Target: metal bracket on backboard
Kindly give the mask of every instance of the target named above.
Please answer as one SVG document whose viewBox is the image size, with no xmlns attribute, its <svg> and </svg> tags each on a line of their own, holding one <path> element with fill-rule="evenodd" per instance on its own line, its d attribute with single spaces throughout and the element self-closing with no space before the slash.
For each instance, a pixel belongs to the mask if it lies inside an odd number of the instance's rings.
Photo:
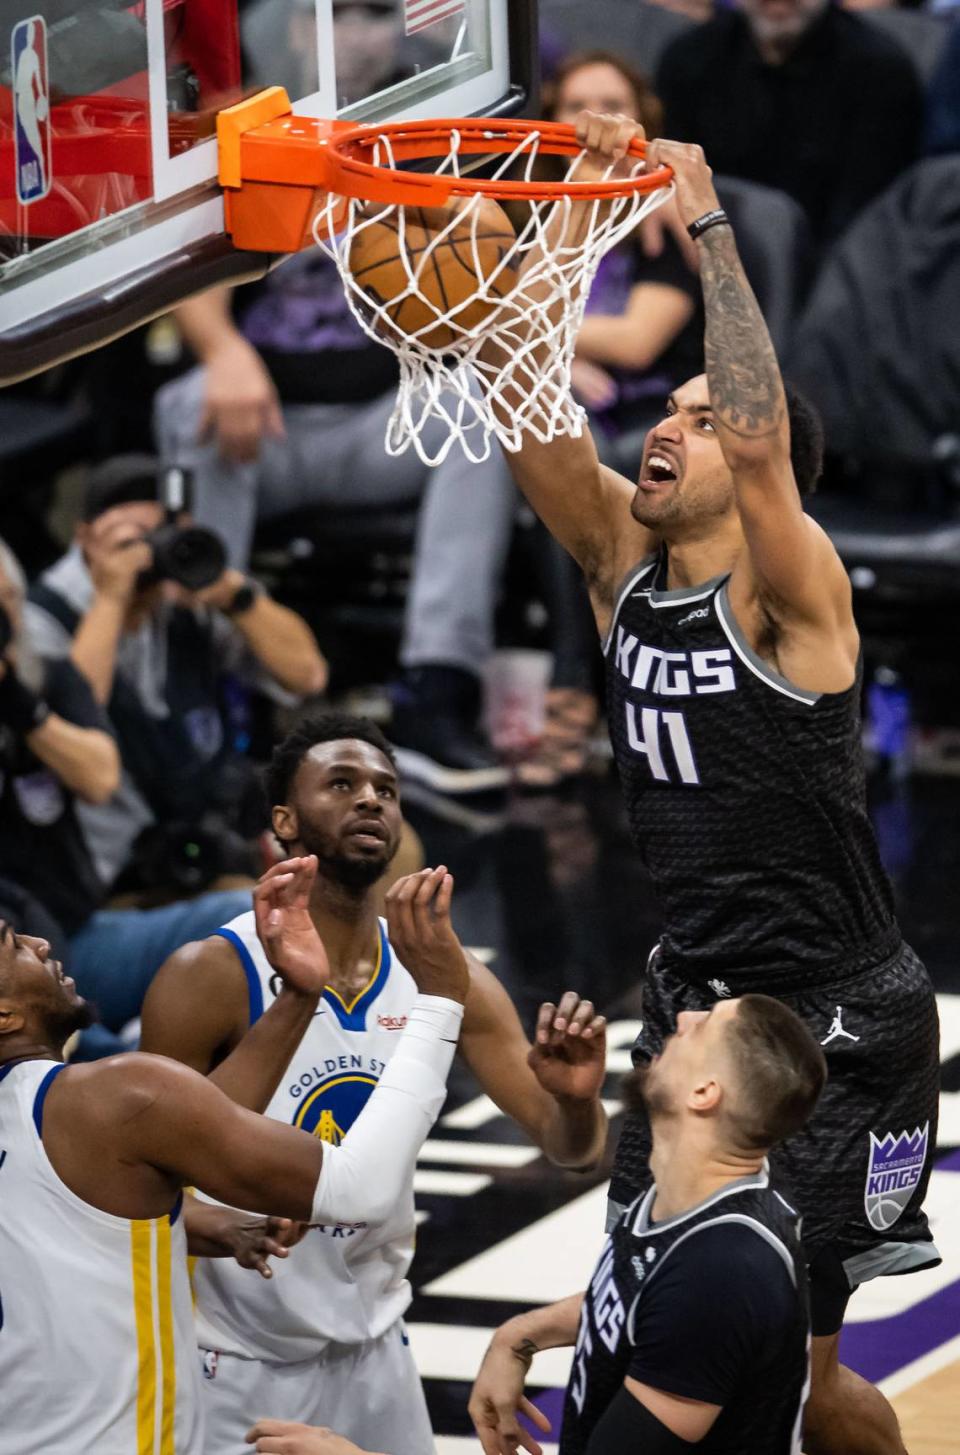
<svg viewBox="0 0 960 1455">
<path fill-rule="evenodd" d="M 224 192 L 226 227 L 238 249 L 276 253 L 297 251 L 313 243 L 312 222 L 329 197 L 325 142 L 335 131 L 347 129 L 348 123 L 294 116 L 287 93 L 282 87 L 273 87 L 218 113 L 219 180 Z"/>
</svg>

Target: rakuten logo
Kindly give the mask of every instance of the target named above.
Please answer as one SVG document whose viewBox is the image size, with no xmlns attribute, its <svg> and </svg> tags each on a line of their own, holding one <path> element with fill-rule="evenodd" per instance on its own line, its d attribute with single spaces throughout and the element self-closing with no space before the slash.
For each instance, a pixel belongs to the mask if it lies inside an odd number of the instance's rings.
<svg viewBox="0 0 960 1455">
<path fill-rule="evenodd" d="M 380 1014 L 377 1018 L 378 1026 L 383 1029 L 391 1031 L 399 1031 L 403 1030 L 407 1023 L 408 1017 L 405 1015 L 400 1016 L 384 1015 Z"/>
</svg>

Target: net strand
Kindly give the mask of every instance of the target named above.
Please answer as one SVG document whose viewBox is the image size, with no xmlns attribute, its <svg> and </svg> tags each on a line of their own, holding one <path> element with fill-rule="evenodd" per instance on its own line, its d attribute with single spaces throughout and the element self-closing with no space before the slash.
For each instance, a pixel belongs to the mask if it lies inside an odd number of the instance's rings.
<svg viewBox="0 0 960 1455">
<path fill-rule="evenodd" d="M 477 193 L 459 204 L 448 222 L 411 255 L 406 208 L 392 204 L 367 204 L 348 198 L 344 218 L 341 199 L 330 197 L 313 221 L 314 240 L 338 266 L 351 312 L 366 335 L 396 353 L 401 368 L 397 402 L 387 428 L 386 452 L 397 457 L 412 447 L 426 466 L 440 465 L 456 442 L 473 464 L 488 459 L 495 439 L 509 452 L 518 452 L 527 434 L 545 445 L 562 436 L 581 436 L 587 415 L 572 395 L 571 372 L 575 344 L 591 288 L 604 255 L 633 232 L 642 220 L 671 195 L 672 187 L 591 202 L 574 241 L 566 241 L 573 207 L 583 207 L 568 196 L 524 202 L 530 213 L 498 264 L 485 270 L 481 253 L 483 196 Z M 387 222 L 395 228 L 406 287 L 386 301 L 371 296 L 350 272 L 351 250 L 365 229 Z M 461 248 L 466 225 L 477 285 L 469 297 L 443 309 L 421 286 L 436 251 L 455 235 Z M 539 152 L 540 133 L 533 131 L 502 157 L 493 171 L 493 182 L 520 171 L 532 181 Z M 461 135 L 453 128 L 447 155 L 438 161 L 437 172 L 460 176 Z M 404 332 L 393 320 L 409 299 L 428 320 L 414 332 Z M 372 152 L 377 164 L 396 169 L 390 136 L 380 136 Z M 472 325 L 464 319 L 480 297 L 490 310 Z M 570 160 L 565 180 L 575 182 L 585 151 Z M 446 431 L 438 445 L 437 419 Z"/>
</svg>

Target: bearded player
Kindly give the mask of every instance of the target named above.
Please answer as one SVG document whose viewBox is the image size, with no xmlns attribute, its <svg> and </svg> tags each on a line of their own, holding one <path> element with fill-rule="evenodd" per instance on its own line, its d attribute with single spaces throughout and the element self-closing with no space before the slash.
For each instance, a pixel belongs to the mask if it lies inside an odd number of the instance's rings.
<svg viewBox="0 0 960 1455">
<path fill-rule="evenodd" d="M 600 464 L 589 432 L 543 444 L 528 436 L 509 464 L 529 502 L 584 570 L 607 658 L 609 725 L 634 840 L 646 859 L 663 911 L 663 932 L 643 984 L 643 1027 L 634 1055 L 640 1063 L 657 1054 L 680 1014 L 755 990 L 778 996 L 805 1018 L 828 1057 L 830 1081 L 813 1121 L 773 1159 L 800 1206 L 811 1279 L 814 1378 L 803 1443 L 808 1455 L 905 1455 L 896 1417 L 880 1393 L 838 1363 L 839 1333 L 851 1291 L 868 1278 L 932 1266 L 939 1261 L 922 1208 L 936 1133 L 939 1061 L 936 1004 L 928 974 L 902 938 L 866 811 L 860 732 L 861 656 L 847 576 L 830 540 L 802 508 L 820 472 L 821 432 L 811 408 L 784 389 L 773 348 L 700 147 L 655 140 L 647 151 L 647 167 L 672 166 L 679 210 L 696 244 L 704 299 L 706 373 L 676 390 L 645 444 L 639 479 L 635 484 Z M 600 176 L 621 162 L 640 128 L 623 118 L 582 113 L 576 128 L 586 154 L 578 179 Z M 611 1199 L 624 1208 L 648 1185 L 649 1131 L 641 1113 L 627 1118 L 618 1153 Z M 574 207 L 563 224 L 575 239 L 585 220 Z"/>
<path fill-rule="evenodd" d="M 300 725 L 276 750 L 268 782 L 275 832 L 288 855 L 316 855 L 316 871 L 303 906 L 309 935 L 319 934 L 329 963 L 328 984 L 316 1013 L 294 1005 L 278 1017 L 277 978 L 251 913 L 173 956 L 154 981 L 143 1011 L 143 1045 L 202 1070 L 233 1096 L 239 1069 L 248 1087 L 260 1063 L 262 1094 L 254 1109 L 312 1132 L 323 1141 L 350 1147 L 354 1123 L 397 1049 L 416 994 L 417 966 L 435 964 L 448 979 L 459 965 L 470 978 L 462 1053 L 483 1089 L 554 1161 L 575 1168 L 598 1161 L 606 1140 L 606 1119 L 599 1099 L 604 1073 L 604 1020 L 572 993 L 543 1008 L 532 1049 L 508 995 L 490 971 L 463 950 L 453 932 L 440 870 L 411 876 L 390 889 L 387 924 L 377 918 L 381 883 L 397 849 L 402 821 L 393 752 L 373 722 L 329 713 Z M 311 1228 L 267 1283 L 221 1261 L 203 1263 L 195 1277 L 199 1340 L 204 1353 L 205 1455 L 239 1455 L 247 1429 L 262 1415 L 331 1427 L 368 1448 L 400 1455 L 426 1455 L 434 1449 L 426 1404 L 401 1319 L 412 1296 L 407 1276 L 416 1234 L 412 1175 L 386 1217 L 356 1225 L 334 1222 Z M 284 1036 L 289 1064 L 280 1082 L 271 1072 Z M 431 916 L 414 912 L 418 892 L 432 897 Z"/>
</svg>

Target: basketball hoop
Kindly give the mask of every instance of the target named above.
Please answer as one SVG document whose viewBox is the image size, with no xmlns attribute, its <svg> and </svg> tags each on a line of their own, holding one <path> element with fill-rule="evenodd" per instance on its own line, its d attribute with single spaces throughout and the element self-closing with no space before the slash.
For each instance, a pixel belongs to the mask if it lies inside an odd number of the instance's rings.
<svg viewBox="0 0 960 1455">
<path fill-rule="evenodd" d="M 582 433 L 587 414 L 572 398 L 570 373 L 576 339 L 594 277 L 604 256 L 672 193 L 670 168 L 644 172 L 645 143 L 631 142 L 622 177 L 613 164 L 601 179 L 576 180 L 586 156 L 571 125 L 485 118 L 354 125 L 290 116 L 280 88 L 221 115 L 221 177 L 228 201 L 228 222 L 238 245 L 294 249 L 312 237 L 338 267 L 350 309 L 365 334 L 397 354 L 401 380 L 386 439 L 387 454 L 400 455 L 412 446 L 427 466 L 441 463 L 456 440 L 473 463 L 488 458 L 494 436 L 510 452 L 518 451 L 526 434 L 542 442 Z M 536 180 L 536 162 L 545 155 L 568 159 L 562 181 Z M 497 158 L 490 177 L 468 176 L 469 167 Z M 516 229 L 499 210 L 499 202 L 513 203 Z"/>
</svg>

